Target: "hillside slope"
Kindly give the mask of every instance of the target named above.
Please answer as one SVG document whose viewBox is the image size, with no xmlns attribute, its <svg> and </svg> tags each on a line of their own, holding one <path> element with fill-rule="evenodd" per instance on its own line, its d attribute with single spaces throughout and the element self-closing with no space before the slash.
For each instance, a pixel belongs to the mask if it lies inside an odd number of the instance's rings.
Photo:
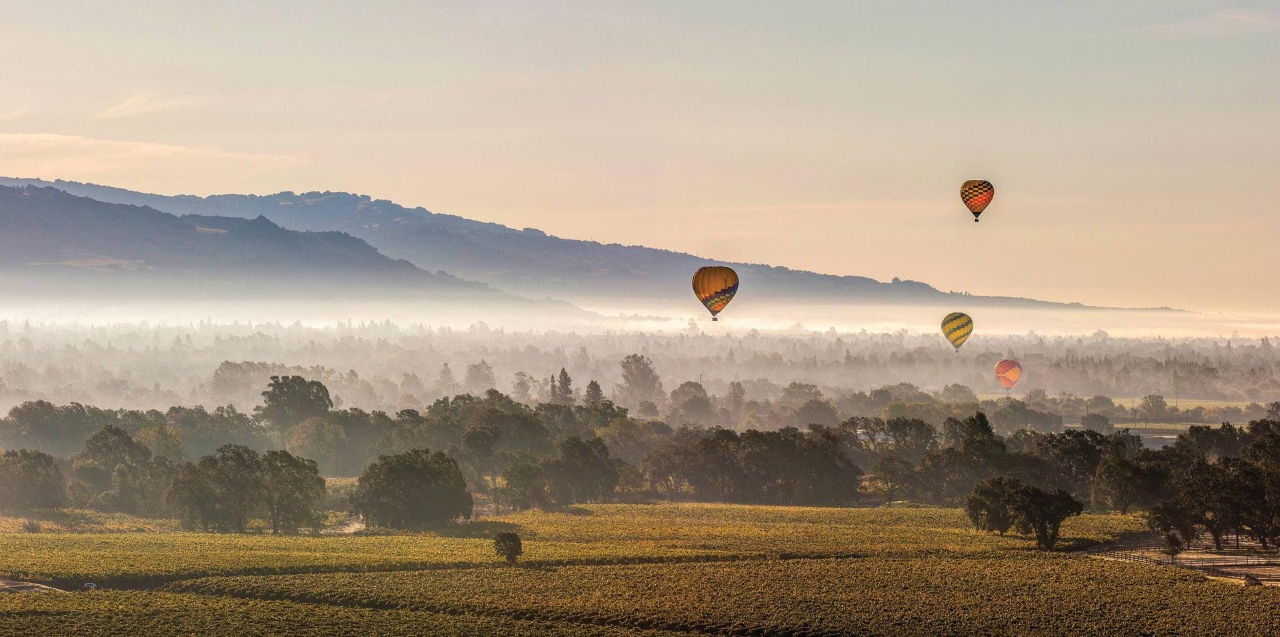
<svg viewBox="0 0 1280 637">
<path fill-rule="evenodd" d="M 176 214 L 263 218 L 295 230 L 346 232 L 367 242 L 386 255 L 407 260 L 428 271 L 442 270 L 505 290 L 533 296 L 547 295 L 573 300 L 588 297 L 642 298 L 670 298 L 672 290 L 687 288 L 691 272 L 713 261 L 694 255 L 653 248 L 559 238 L 531 228 L 521 230 L 400 205 L 362 195 L 337 192 L 281 193 L 266 195 L 161 196 L 77 182 L 0 178 L 0 184 L 49 186 L 103 201 L 147 206 Z M 730 263 L 743 277 L 744 287 L 778 301 L 835 303 L 858 302 L 937 304 L 959 299 L 961 295 L 942 292 L 924 283 L 897 280 L 887 283 L 860 276 L 835 276 L 759 264 Z M 966 305 L 1074 306 L 1020 298 L 963 296 Z"/>
<path fill-rule="evenodd" d="M 264 217 L 246 218 L 187 215 L 182 217 L 146 207 L 102 202 L 52 188 L 0 186 L 0 275 L 12 285 L 50 291 L 189 293 L 228 292 L 241 296 L 260 294 L 300 296 L 366 294 L 394 291 L 399 293 L 462 296 L 507 297 L 495 290 L 442 273 L 430 274 L 405 261 L 388 258 L 360 239 L 338 232 L 301 232 L 283 228 Z"/>
</svg>

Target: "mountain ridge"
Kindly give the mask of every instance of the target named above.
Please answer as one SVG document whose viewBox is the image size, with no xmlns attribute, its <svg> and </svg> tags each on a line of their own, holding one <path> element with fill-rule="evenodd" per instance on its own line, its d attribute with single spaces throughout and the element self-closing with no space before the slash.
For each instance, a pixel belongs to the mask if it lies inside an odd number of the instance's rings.
<svg viewBox="0 0 1280 637">
<path fill-rule="evenodd" d="M 561 238 L 533 228 L 515 229 L 504 225 L 402 206 L 389 201 L 343 192 L 278 193 L 270 195 L 155 195 L 106 186 L 61 180 L 51 181 L 0 177 L 0 184 L 45 186 L 112 203 L 143 205 L 174 214 L 266 219 L 284 228 L 305 231 L 339 231 L 362 240 L 387 256 L 403 259 L 423 269 L 445 271 L 513 293 L 536 297 L 549 296 L 575 301 L 587 297 L 670 298 L 672 288 L 687 286 L 690 273 L 702 265 L 721 264 L 733 266 L 753 289 L 781 302 L 870 302 L 922 304 L 963 303 L 967 305 L 1113 309 L 1145 309 L 1166 310 L 1170 308 L 1098 308 L 1085 305 L 1006 296 L 981 296 L 941 291 L 924 282 L 896 279 L 886 283 L 868 277 L 824 274 L 764 264 L 723 262 L 661 248 Z"/>
<path fill-rule="evenodd" d="M 103 202 L 47 186 L 0 187 L 0 275 L 9 289 L 50 294 L 194 297 L 207 295 L 246 298 L 351 298 L 388 297 L 453 299 L 522 304 L 537 303 L 444 273 L 429 273 L 404 260 L 387 257 L 362 240 L 341 232 L 296 231 L 282 227 L 263 216 L 252 218 L 188 215 L 181 216 L 144 206 Z"/>
</svg>

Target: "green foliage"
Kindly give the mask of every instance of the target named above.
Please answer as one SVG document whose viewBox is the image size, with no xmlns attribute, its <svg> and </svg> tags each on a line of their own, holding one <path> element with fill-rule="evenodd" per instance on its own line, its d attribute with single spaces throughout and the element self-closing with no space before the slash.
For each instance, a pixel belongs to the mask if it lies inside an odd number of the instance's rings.
<svg viewBox="0 0 1280 637">
<path fill-rule="evenodd" d="M 506 560 L 508 564 L 515 564 L 520 555 L 524 552 L 519 535 L 513 532 L 501 532 L 494 535 L 494 548 L 496 555 Z"/>
<path fill-rule="evenodd" d="M 1114 432 L 1114 428 L 1109 418 L 1102 414 L 1090 413 L 1082 416 L 1080 423 L 1083 428 L 1089 430 L 1098 432 L 1104 435 L 1109 435 Z"/>
<path fill-rule="evenodd" d="M 156 517 L 167 514 L 164 498 L 173 476 L 173 464 L 166 458 L 153 459 L 152 452 L 115 425 L 107 425 L 88 439 L 83 450 L 73 458 L 71 492 L 76 505 L 105 511 Z"/>
<path fill-rule="evenodd" d="M 295 425 L 288 430 L 285 445 L 290 452 L 316 461 L 317 465 L 322 468 L 327 475 L 350 475 L 348 458 L 354 455 L 344 428 L 327 417 L 322 416 L 309 418 Z"/>
<path fill-rule="evenodd" d="M 273 533 L 296 531 L 300 528 L 308 527 L 318 532 L 320 525 L 319 511 L 326 494 L 325 480 L 321 476 L 315 461 L 294 456 L 286 451 L 268 451 L 264 456 L 262 464 L 263 481 L 263 495 L 270 518 Z"/>
<path fill-rule="evenodd" d="M 1009 501 L 1010 507 L 1017 516 L 1017 525 L 1020 532 L 1031 532 L 1035 535 L 1037 547 L 1042 550 L 1053 550 L 1059 541 L 1061 525 L 1068 517 L 1081 515 L 1084 506 L 1064 490 L 1045 491 L 1032 486 L 1023 486 L 1013 493 Z"/>
<path fill-rule="evenodd" d="M 620 389 L 623 404 L 629 406 L 638 406 L 641 417 L 648 417 L 643 404 L 647 402 L 652 404 L 661 399 L 662 387 L 662 382 L 650 359 L 640 354 L 629 354 L 621 362 L 623 384 Z M 657 412 L 656 407 L 652 410 L 655 417 Z"/>
<path fill-rule="evenodd" d="M 502 474 L 504 486 L 495 492 L 495 500 L 500 506 L 513 511 L 520 511 L 532 508 L 545 508 L 548 504 L 546 479 L 540 462 L 518 461 L 509 465 Z"/>
<path fill-rule="evenodd" d="M 592 379 L 588 384 L 584 396 L 584 403 L 589 407 L 595 407 L 599 405 L 605 400 L 603 391 L 599 383 Z"/>
<path fill-rule="evenodd" d="M 493 370 L 489 363 L 482 359 L 479 363 L 468 365 L 466 369 L 464 380 L 464 387 L 467 392 L 476 395 L 482 395 L 489 390 L 495 388 L 497 383 Z"/>
<path fill-rule="evenodd" d="M 993 531 L 1003 536 L 1016 523 L 1016 514 L 1011 508 L 1013 496 L 1023 485 L 1016 480 L 1005 476 L 992 476 L 975 485 L 973 492 L 966 500 L 965 507 L 966 513 L 976 530 Z"/>
<path fill-rule="evenodd" d="M 0 512 L 19 513 L 40 509 L 49 509 L 65 506 L 67 499 L 62 472 L 52 456 L 37 451 L 17 450 L 0 453 Z"/>
<path fill-rule="evenodd" d="M 610 459 L 608 449 L 600 439 L 596 438 L 586 441 L 575 436 L 567 438 L 558 445 L 559 455 L 544 463 L 542 472 L 546 479 L 550 501 L 560 505 L 567 505 L 576 503 L 605 501 L 612 493 L 618 481 L 617 468 Z"/>
<path fill-rule="evenodd" d="M 409 529 L 440 524 L 460 518 L 468 518 L 472 515 L 473 502 L 465 480 L 456 462 L 443 453 L 420 449 L 390 456 L 383 456 L 365 469 L 351 498 L 353 510 L 372 526 Z"/>
<path fill-rule="evenodd" d="M 298 376 L 272 376 L 267 390 L 262 393 L 264 404 L 254 409 L 261 419 L 270 424 L 279 432 L 285 432 L 295 425 L 308 419 L 325 415 L 333 406 L 328 390 L 323 383 Z"/>
</svg>

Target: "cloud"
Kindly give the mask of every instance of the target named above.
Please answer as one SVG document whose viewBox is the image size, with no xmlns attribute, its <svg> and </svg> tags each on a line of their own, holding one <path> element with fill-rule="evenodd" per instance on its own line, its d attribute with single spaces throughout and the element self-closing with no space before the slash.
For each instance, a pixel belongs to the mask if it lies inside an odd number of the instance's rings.
<svg viewBox="0 0 1280 637">
<path fill-rule="evenodd" d="M 121 180 L 141 186 L 155 184 L 165 190 L 184 184 L 199 185 L 250 179 L 265 172 L 291 168 L 306 163 L 309 159 L 303 154 L 276 154 L 233 151 L 219 148 L 121 140 L 111 140 L 60 134 L 36 133 L 32 134 L 0 134 L 0 175 L 106 182 Z"/>
<path fill-rule="evenodd" d="M 1183 21 L 1132 29 L 1130 32 L 1156 37 L 1221 37 L 1269 33 L 1280 30 L 1280 14 L 1229 8 L 1223 8 L 1206 15 Z"/>
<path fill-rule="evenodd" d="M 25 117 L 31 113 L 31 109 L 27 107 L 22 107 L 3 112 L 0 112 L 0 122 L 7 121 L 11 121 Z"/>
<path fill-rule="evenodd" d="M 194 97 L 166 97 L 146 91 L 138 91 L 127 97 L 122 101 L 94 115 L 94 119 L 110 119 L 134 116 L 144 114 L 201 103 L 203 99 Z"/>
</svg>

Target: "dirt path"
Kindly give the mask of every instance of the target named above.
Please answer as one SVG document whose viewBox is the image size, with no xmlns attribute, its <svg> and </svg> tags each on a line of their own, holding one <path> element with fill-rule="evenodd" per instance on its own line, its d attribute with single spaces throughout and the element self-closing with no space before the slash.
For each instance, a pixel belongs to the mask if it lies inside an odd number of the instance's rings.
<svg viewBox="0 0 1280 637">
<path fill-rule="evenodd" d="M 0 593 L 60 593 L 65 592 L 63 590 L 39 584 L 7 580 L 0 580 Z"/>
<path fill-rule="evenodd" d="M 323 534 L 338 535 L 352 535 L 365 529 L 367 525 L 358 519 L 353 517 L 340 526 L 323 531 Z"/>
</svg>

